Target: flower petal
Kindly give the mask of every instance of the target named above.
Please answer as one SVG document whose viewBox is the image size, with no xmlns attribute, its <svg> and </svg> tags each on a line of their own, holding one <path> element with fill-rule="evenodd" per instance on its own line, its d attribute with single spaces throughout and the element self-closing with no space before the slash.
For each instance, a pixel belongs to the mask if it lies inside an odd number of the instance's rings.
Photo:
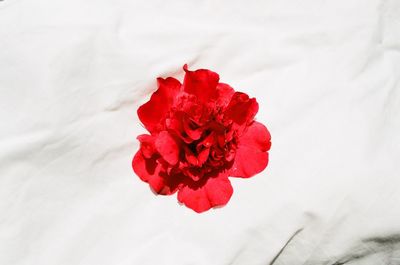
<svg viewBox="0 0 400 265">
<path fill-rule="evenodd" d="M 175 112 L 173 117 L 169 118 L 166 119 L 166 126 L 168 130 L 172 131 L 177 135 L 178 135 L 180 139 L 184 141 L 185 143 L 189 143 L 193 142 L 193 139 L 188 135 L 187 134 L 183 127 L 182 121 L 184 118 L 185 114 L 181 112 L 177 111 L 178 112 Z"/>
<path fill-rule="evenodd" d="M 203 132 L 203 128 L 200 127 L 192 120 L 190 118 L 184 117 L 183 121 L 182 119 L 183 128 L 185 132 L 192 140 L 199 140 Z"/>
<path fill-rule="evenodd" d="M 181 83 L 173 77 L 169 77 L 165 79 L 158 78 L 158 89 L 152 95 L 149 101 L 141 106 L 139 108 L 137 111 L 138 117 L 149 132 L 157 132 L 163 129 L 162 123 L 161 122 L 165 115 L 170 109 L 173 104 L 175 99 L 181 88 Z"/>
<path fill-rule="evenodd" d="M 197 158 L 191 150 L 185 145 L 184 144 L 184 149 L 185 157 L 187 161 L 188 162 L 192 165 L 193 165 L 197 166 L 198 164 L 198 160 Z"/>
<path fill-rule="evenodd" d="M 183 85 L 184 91 L 190 94 L 194 95 L 202 102 L 206 103 L 210 101 L 210 99 L 215 98 L 216 90 L 217 85 L 219 80 L 219 75 L 216 73 L 206 69 L 200 69 L 193 71 L 188 70 L 188 66 L 185 64 L 183 68 L 186 73 L 184 79 Z"/>
<path fill-rule="evenodd" d="M 207 160 L 209 156 L 210 150 L 210 148 L 205 148 L 199 152 L 198 157 L 198 162 L 199 166 L 202 166 Z"/>
<path fill-rule="evenodd" d="M 157 162 L 156 156 L 151 157 L 153 158 L 147 159 L 145 158 L 140 150 L 135 154 L 135 155 L 132 161 L 132 167 L 134 171 L 139 177 L 143 181 L 148 183 L 153 191 L 158 194 L 165 195 L 169 195 L 175 193 L 179 187 L 180 183 L 182 180 L 178 177 L 169 176 L 162 168 L 161 164 Z"/>
<path fill-rule="evenodd" d="M 216 104 L 221 107 L 226 107 L 229 103 L 230 102 L 232 97 L 235 92 L 234 89 L 227 84 L 223 83 L 219 83 L 217 86 L 217 97 Z"/>
<path fill-rule="evenodd" d="M 265 169 L 268 163 L 268 151 L 271 145 L 271 137 L 269 132 L 266 127 L 262 124 L 258 122 L 254 121 L 247 129 L 241 137 L 237 148 L 236 153 L 235 159 L 233 165 L 231 169 L 231 176 L 236 177 L 249 178 Z"/>
<path fill-rule="evenodd" d="M 207 160 L 209 156 L 210 151 L 210 147 L 206 147 L 202 149 L 199 150 L 197 156 L 186 146 L 184 146 L 183 150 L 184 150 L 186 161 L 192 165 L 195 166 L 201 167 Z"/>
<path fill-rule="evenodd" d="M 259 107 L 257 102 L 255 98 L 250 99 L 248 95 L 244 93 L 240 92 L 235 92 L 233 95 L 229 104 L 227 107 L 225 114 L 225 119 L 231 120 L 236 124 L 240 126 L 250 123 L 254 118 L 257 112 Z"/>
<path fill-rule="evenodd" d="M 153 156 L 156 151 L 155 149 L 154 142 L 154 137 L 150 135 L 142 134 L 141 136 L 140 134 L 137 138 L 140 142 L 140 149 L 142 152 L 145 158 L 149 158 Z"/>
<path fill-rule="evenodd" d="M 185 186 L 181 188 L 178 192 L 178 198 L 179 202 L 184 203 L 188 207 L 199 213 L 206 211 L 213 207 L 217 206 L 221 206 L 227 204 L 233 193 L 233 189 L 230 182 L 228 178 L 224 173 L 219 176 L 215 177 L 210 177 L 203 186 L 199 187 Z"/>
<path fill-rule="evenodd" d="M 157 137 L 155 141 L 155 146 L 157 150 L 165 161 L 167 161 L 169 164 L 174 165 L 179 161 L 179 146 L 177 140 L 166 131 L 162 131 Z"/>
</svg>

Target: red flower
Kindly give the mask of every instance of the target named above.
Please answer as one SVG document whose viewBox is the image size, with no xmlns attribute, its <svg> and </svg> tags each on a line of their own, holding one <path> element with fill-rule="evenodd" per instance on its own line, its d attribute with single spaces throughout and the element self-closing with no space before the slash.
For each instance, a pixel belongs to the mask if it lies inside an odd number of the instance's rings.
<svg viewBox="0 0 400 265">
<path fill-rule="evenodd" d="M 183 84 L 171 77 L 164 79 L 158 77 L 158 90 L 153 93 L 149 101 L 140 107 L 137 112 L 140 119 L 150 134 L 139 135 L 140 148 L 134 157 L 132 162 L 133 170 L 143 181 L 148 182 L 153 191 L 158 194 L 170 195 L 178 191 L 178 200 L 197 212 L 202 212 L 216 206 L 225 205 L 229 200 L 233 192 L 228 176 L 235 177 L 249 178 L 265 169 L 268 163 L 268 151 L 271 145 L 269 132 L 264 125 L 253 119 L 258 111 L 258 104 L 255 98 L 250 98 L 247 94 L 234 91 L 229 85 L 219 82 L 219 74 L 203 68 L 192 72 L 184 66 L 185 75 Z"/>
</svg>

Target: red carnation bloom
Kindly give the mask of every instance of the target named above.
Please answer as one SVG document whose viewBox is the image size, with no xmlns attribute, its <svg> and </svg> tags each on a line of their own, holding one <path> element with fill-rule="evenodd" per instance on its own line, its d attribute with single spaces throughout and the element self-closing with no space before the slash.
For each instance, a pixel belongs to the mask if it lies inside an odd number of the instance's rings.
<svg viewBox="0 0 400 265">
<path fill-rule="evenodd" d="M 133 170 L 143 181 L 147 182 L 155 193 L 165 195 L 170 195 L 178 191 L 178 200 L 197 212 L 202 212 L 216 206 L 226 205 L 234 191 L 228 177 L 237 177 L 248 178 L 264 170 L 268 163 L 268 151 L 271 145 L 270 134 L 264 125 L 253 119 L 258 111 L 258 104 L 255 98 L 250 98 L 247 94 L 235 91 L 229 85 L 219 82 L 219 74 L 203 68 L 192 72 L 184 66 L 185 75 L 183 84 L 174 78 L 158 78 L 158 90 L 153 93 L 149 101 L 140 107 L 137 112 L 141 121 L 150 133 L 137 136 L 141 147 L 134 157 L 132 162 Z"/>
</svg>

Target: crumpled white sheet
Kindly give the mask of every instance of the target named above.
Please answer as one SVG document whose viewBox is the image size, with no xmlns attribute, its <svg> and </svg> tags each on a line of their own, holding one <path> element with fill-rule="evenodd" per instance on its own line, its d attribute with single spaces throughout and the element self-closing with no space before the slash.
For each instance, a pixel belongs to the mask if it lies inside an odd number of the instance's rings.
<svg viewBox="0 0 400 265">
<path fill-rule="evenodd" d="M 167 264 L 190 265 L 229 265 L 400 264 L 400 2 L 396 0 L 352 0 L 322 1 L 318 0 L 214 1 L 145 0 L 141 1 L 69 0 L 1 0 L 0 8 L 0 264 L 5 265 L 106 265 Z M 222 81 L 257 98 L 261 108 L 256 118 L 267 125 L 273 135 L 269 168 L 252 179 L 231 179 L 234 189 L 233 197 L 226 207 L 198 214 L 178 204 L 175 196 L 156 196 L 133 174 L 130 161 L 138 147 L 137 135 L 145 132 L 136 115 L 136 108 L 146 101 L 155 89 L 155 77 L 172 75 L 181 79 L 183 63 L 188 63 L 191 69 L 208 68 L 219 73 Z"/>
</svg>

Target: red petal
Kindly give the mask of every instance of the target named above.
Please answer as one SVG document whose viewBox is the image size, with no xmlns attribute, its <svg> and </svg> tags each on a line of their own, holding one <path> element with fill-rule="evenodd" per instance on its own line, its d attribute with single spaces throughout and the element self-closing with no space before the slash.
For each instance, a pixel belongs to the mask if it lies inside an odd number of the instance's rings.
<svg viewBox="0 0 400 265">
<path fill-rule="evenodd" d="M 203 128 L 199 127 L 196 123 L 189 118 L 185 117 L 184 118 L 182 121 L 183 125 L 183 128 L 186 133 L 192 140 L 199 140 L 203 132 Z"/>
<path fill-rule="evenodd" d="M 235 124 L 242 125 L 249 123 L 253 120 L 255 116 L 258 111 L 258 104 L 255 98 L 250 99 L 248 95 L 244 93 L 240 92 L 235 92 L 233 95 L 229 104 L 227 107 L 225 114 L 225 119 L 232 120 Z"/>
<path fill-rule="evenodd" d="M 140 149 L 142 152 L 145 158 L 149 158 L 152 157 L 156 150 L 155 151 L 154 141 L 154 137 L 150 135 L 142 134 L 144 135 L 140 135 L 136 138 L 140 141 Z"/>
<path fill-rule="evenodd" d="M 190 179 L 196 182 L 200 180 L 204 175 L 204 171 L 201 168 L 197 167 L 191 167 L 184 169 L 184 171 L 183 171 L 186 176 L 190 177 Z"/>
<path fill-rule="evenodd" d="M 189 148 L 185 146 L 184 146 L 185 157 L 188 162 L 192 165 L 201 167 L 207 160 L 209 156 L 210 150 L 210 148 L 208 147 L 201 150 L 199 152 L 196 158 L 195 154 Z"/>
<path fill-rule="evenodd" d="M 225 107 L 228 105 L 232 97 L 235 92 L 233 88 L 228 85 L 224 83 L 219 83 L 217 86 L 217 98 L 216 103 L 218 106 Z"/>
<path fill-rule="evenodd" d="M 168 176 L 161 166 L 157 161 L 155 157 L 148 159 L 145 158 L 139 150 L 135 155 L 132 161 L 132 166 L 134 171 L 139 177 L 143 181 L 148 182 L 153 191 L 156 193 L 164 195 L 169 195 L 175 193 L 179 187 L 181 181 L 180 177 Z"/>
<path fill-rule="evenodd" d="M 163 158 L 163 159 L 169 163 L 169 164 L 174 165 L 178 162 L 179 158 L 179 147 L 178 143 L 175 138 L 170 135 L 167 131 L 162 131 L 157 137 L 155 142 L 155 146 L 157 150 Z"/>
<path fill-rule="evenodd" d="M 184 91 L 190 94 L 194 95 L 201 101 L 205 103 L 210 101 L 210 99 L 214 98 L 216 93 L 216 89 L 219 79 L 219 75 L 216 73 L 206 69 L 200 69 L 193 71 L 188 70 L 186 63 L 183 68 L 186 73 L 184 79 L 183 85 Z"/>
<path fill-rule="evenodd" d="M 181 88 L 181 83 L 177 80 L 173 78 L 169 77 L 166 79 L 158 78 L 158 89 L 152 95 L 149 101 L 138 108 L 137 113 L 139 118 L 149 132 L 157 132 L 163 129 L 161 122 L 165 115 L 170 109 L 175 99 Z"/>
<path fill-rule="evenodd" d="M 223 175 L 213 178 L 210 177 L 205 184 L 201 187 L 195 187 L 185 186 L 179 190 L 178 195 L 178 200 L 183 203 L 188 207 L 199 213 L 206 211 L 213 207 L 225 205 L 229 200 L 233 192 L 233 189 L 229 180 L 226 175 Z"/>
<path fill-rule="evenodd" d="M 215 141 L 215 133 L 213 132 L 211 132 L 208 136 L 204 138 L 201 142 L 197 144 L 197 150 L 200 150 L 203 146 L 207 148 L 211 147 L 212 145 Z"/>
<path fill-rule="evenodd" d="M 197 158 L 191 150 L 186 146 L 184 146 L 185 157 L 188 162 L 193 165 L 198 165 L 198 160 Z"/>
<path fill-rule="evenodd" d="M 210 151 L 210 148 L 206 148 L 201 151 L 200 152 L 198 155 L 198 160 L 199 166 L 202 166 L 208 159 Z"/>
<path fill-rule="evenodd" d="M 246 178 L 251 177 L 265 169 L 268 163 L 268 151 L 272 142 L 270 142 L 271 138 L 270 133 L 264 125 L 258 122 L 254 121 L 247 129 L 241 137 L 237 148 L 235 159 L 233 165 L 231 169 L 231 176 L 235 177 L 239 177 Z"/>
<path fill-rule="evenodd" d="M 170 118 L 166 119 L 166 125 L 168 129 L 174 131 L 185 143 L 189 143 L 193 142 L 193 139 L 192 138 L 188 136 L 183 127 L 182 121 L 184 118 L 184 113 L 180 112 L 175 112 L 174 115 L 175 117 Z"/>
</svg>

